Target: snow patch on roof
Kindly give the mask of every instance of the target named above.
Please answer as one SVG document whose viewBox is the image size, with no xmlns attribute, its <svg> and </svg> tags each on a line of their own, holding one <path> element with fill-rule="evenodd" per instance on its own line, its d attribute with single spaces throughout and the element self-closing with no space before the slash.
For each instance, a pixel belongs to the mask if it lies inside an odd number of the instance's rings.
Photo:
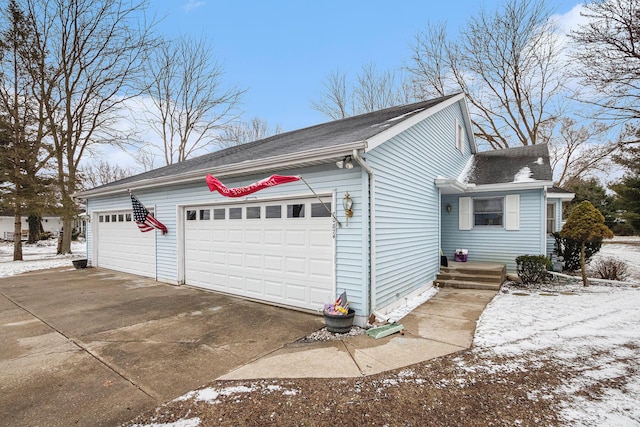
<svg viewBox="0 0 640 427">
<path fill-rule="evenodd" d="M 540 165 L 544 164 L 543 163 L 543 159 L 542 157 L 538 157 L 536 161 L 533 163 Z"/>
<path fill-rule="evenodd" d="M 458 177 L 458 181 L 462 183 L 466 184 L 469 182 L 469 178 L 473 175 L 474 169 L 474 158 L 473 156 L 468 159 L 468 160 L 465 166 Z"/>
<path fill-rule="evenodd" d="M 419 112 L 424 110 L 424 108 L 420 108 L 409 112 L 392 118 L 387 120 L 387 122 L 395 121 L 400 120 L 410 115 L 412 115 Z"/>
<path fill-rule="evenodd" d="M 533 182 L 536 180 L 532 178 L 531 179 L 532 172 L 530 168 L 526 166 L 522 168 L 515 174 L 513 182 L 515 183 L 524 182 Z"/>
</svg>

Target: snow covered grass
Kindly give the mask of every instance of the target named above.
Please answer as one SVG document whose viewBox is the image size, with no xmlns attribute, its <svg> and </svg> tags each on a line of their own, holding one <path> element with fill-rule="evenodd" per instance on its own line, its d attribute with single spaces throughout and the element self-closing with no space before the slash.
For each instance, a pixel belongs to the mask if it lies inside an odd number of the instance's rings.
<svg viewBox="0 0 640 427">
<path fill-rule="evenodd" d="M 29 244 L 23 243 L 23 261 L 13 261 L 13 242 L 0 241 L 0 278 L 14 275 L 26 272 L 37 270 L 71 266 L 73 259 L 86 258 L 86 243 L 83 241 L 72 242 L 72 255 L 56 255 L 57 245 L 57 239 L 51 239 L 44 241 L 40 241 L 34 244 Z"/>
</svg>

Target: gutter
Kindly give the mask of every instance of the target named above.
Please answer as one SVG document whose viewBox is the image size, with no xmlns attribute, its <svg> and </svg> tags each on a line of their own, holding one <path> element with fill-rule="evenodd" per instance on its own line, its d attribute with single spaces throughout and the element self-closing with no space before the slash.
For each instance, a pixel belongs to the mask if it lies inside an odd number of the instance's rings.
<svg viewBox="0 0 640 427">
<path fill-rule="evenodd" d="M 105 188 L 98 188 L 73 194 L 72 197 L 79 198 L 85 198 L 118 194 L 129 190 L 148 189 L 195 182 L 203 180 L 207 173 L 211 173 L 220 178 L 256 173 L 266 170 L 282 170 L 314 163 L 318 164 L 331 158 L 343 156 L 353 150 L 365 147 L 366 141 L 357 141 L 351 143 L 277 156 L 214 167 L 209 167 L 185 173 L 138 180 L 109 186 Z"/>
<path fill-rule="evenodd" d="M 353 149 L 352 157 L 367 173 L 369 177 L 369 222 L 369 257 L 370 277 L 368 290 L 369 306 L 369 312 L 374 313 L 376 301 L 376 260 L 375 205 L 375 177 L 373 169 L 366 162 L 361 156 L 358 149 Z"/>
<path fill-rule="evenodd" d="M 546 188 L 552 185 L 553 181 L 537 181 L 513 182 L 494 184 L 486 184 L 482 185 L 470 184 L 466 184 L 461 182 L 456 179 L 448 178 L 436 178 L 434 182 L 437 188 L 444 189 L 449 189 L 454 191 L 454 193 L 442 193 L 445 194 L 470 193 L 505 191 L 523 190 L 542 189 Z"/>
</svg>

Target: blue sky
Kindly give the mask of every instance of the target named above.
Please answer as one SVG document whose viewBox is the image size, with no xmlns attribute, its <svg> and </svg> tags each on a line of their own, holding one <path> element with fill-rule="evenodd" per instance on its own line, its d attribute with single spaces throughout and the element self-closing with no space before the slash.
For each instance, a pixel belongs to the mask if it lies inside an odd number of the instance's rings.
<svg viewBox="0 0 640 427">
<path fill-rule="evenodd" d="M 326 117 L 312 109 L 311 102 L 320 98 L 323 79 L 331 72 L 337 69 L 355 75 L 365 63 L 374 63 L 379 70 L 398 68 L 411 59 L 410 45 L 414 37 L 429 22 L 446 21 L 451 30 L 457 30 L 482 4 L 491 9 L 501 2 L 490 0 L 482 2 L 467 0 L 454 0 L 446 2 L 404 0 L 396 3 L 374 0 L 338 1 L 330 0 L 310 2 L 302 1 L 264 1 L 164 0 L 153 4 L 159 16 L 164 17 L 159 27 L 160 32 L 172 35 L 187 34 L 194 36 L 205 35 L 212 43 L 217 58 L 225 70 L 224 83 L 247 88 L 242 107 L 245 120 L 257 116 L 265 120 L 272 126 L 278 124 L 286 131 L 300 128 L 327 121 Z M 580 2 L 573 0 L 558 0 L 549 4 L 560 14 L 565 14 Z"/>
</svg>

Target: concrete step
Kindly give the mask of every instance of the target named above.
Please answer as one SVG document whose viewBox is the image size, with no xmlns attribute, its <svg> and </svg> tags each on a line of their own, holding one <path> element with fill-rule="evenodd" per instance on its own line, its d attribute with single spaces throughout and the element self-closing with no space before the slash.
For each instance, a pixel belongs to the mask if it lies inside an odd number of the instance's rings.
<svg viewBox="0 0 640 427">
<path fill-rule="evenodd" d="M 482 274 L 469 274 L 465 272 L 455 271 L 451 272 L 442 272 L 437 274 L 437 279 L 442 280 L 449 280 L 468 281 L 486 283 L 502 283 L 502 274 L 500 273 L 489 275 L 484 273 Z"/>
<path fill-rule="evenodd" d="M 452 262 L 446 267 L 442 267 L 435 282 L 439 287 L 448 287 L 462 289 L 495 290 L 497 291 L 506 279 L 506 268 L 505 264 L 473 262 Z"/>
<path fill-rule="evenodd" d="M 498 291 L 500 288 L 502 283 L 498 284 L 494 283 L 486 283 L 469 281 L 451 280 L 441 280 L 437 279 L 435 282 L 436 285 L 443 288 L 472 289 Z"/>
</svg>

